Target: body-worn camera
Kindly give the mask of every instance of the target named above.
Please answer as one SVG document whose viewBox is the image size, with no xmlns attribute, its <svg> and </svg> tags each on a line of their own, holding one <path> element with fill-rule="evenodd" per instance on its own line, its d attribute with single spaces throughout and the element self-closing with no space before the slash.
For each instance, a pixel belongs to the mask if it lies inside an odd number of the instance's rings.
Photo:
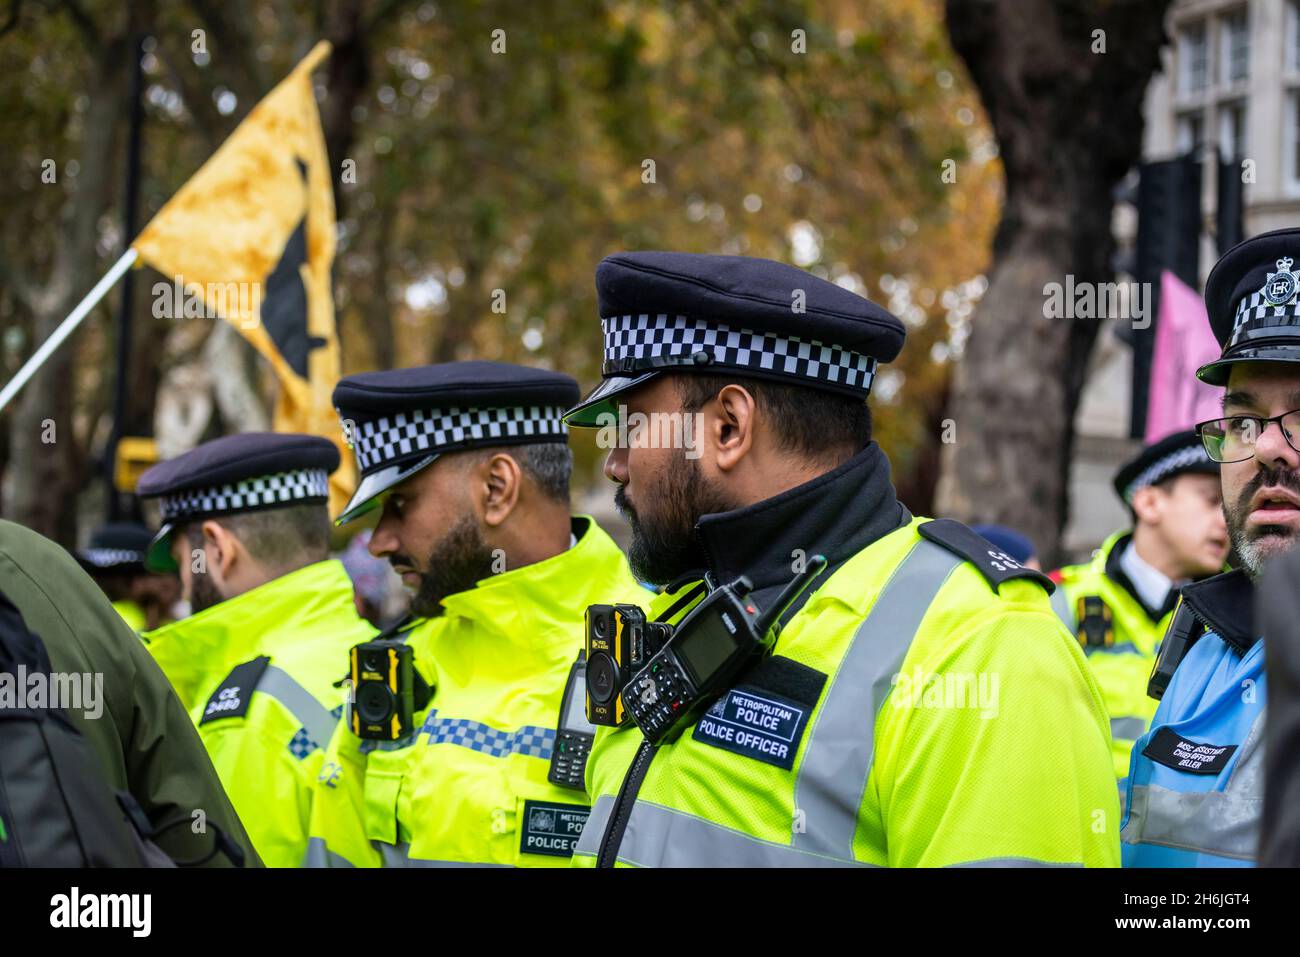
<svg viewBox="0 0 1300 957">
<path fill-rule="evenodd" d="M 605 710 L 619 720 L 601 723 L 623 724 L 629 719 L 635 722 L 652 745 L 677 735 L 699 710 L 727 689 L 744 668 L 770 651 L 777 638 L 772 626 L 828 564 L 823 556 L 813 556 L 806 567 L 787 584 L 769 610 L 761 612 L 748 596 L 754 586 L 745 576 L 710 592 L 674 627 L 661 622 L 642 623 L 659 626 L 656 635 L 668 635 L 641 666 L 616 687 L 617 702 Z M 592 606 L 588 611 L 588 642 L 592 643 L 592 611 L 611 606 Z M 591 666 L 589 662 L 588 701 L 593 702 Z M 611 682 L 623 673 L 612 674 Z"/>
<path fill-rule="evenodd" d="M 621 726 L 629 722 L 618 693 L 664 644 L 672 634 L 672 626 L 665 623 L 647 621 L 644 611 L 634 604 L 592 605 L 586 609 L 586 712 L 588 720 L 594 725 Z"/>
<path fill-rule="evenodd" d="M 414 713 L 426 705 L 430 696 L 428 685 L 415 669 L 413 651 L 402 639 L 380 638 L 354 646 L 350 652 L 350 674 L 352 686 L 352 699 L 349 711 L 349 721 L 352 732 L 362 738 L 380 740 L 396 740 L 413 730 Z"/>
<path fill-rule="evenodd" d="M 1083 596 L 1078 600 L 1077 615 L 1077 638 L 1085 649 L 1109 647 L 1114 644 L 1113 616 L 1109 607 L 1100 596 Z"/>
<path fill-rule="evenodd" d="M 1161 700 L 1178 665 L 1205 632 L 1205 625 L 1185 603 L 1180 599 L 1160 647 L 1149 681 L 1147 692 L 1148 696 L 1157 700 Z"/>
</svg>

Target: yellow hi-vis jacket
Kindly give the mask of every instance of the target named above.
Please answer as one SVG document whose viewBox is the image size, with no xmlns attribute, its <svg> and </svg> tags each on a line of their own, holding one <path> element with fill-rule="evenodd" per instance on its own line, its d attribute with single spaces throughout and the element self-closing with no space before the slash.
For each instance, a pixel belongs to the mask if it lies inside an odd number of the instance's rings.
<svg viewBox="0 0 1300 957">
<path fill-rule="evenodd" d="M 135 602 L 130 600 L 121 600 L 112 602 L 112 607 L 134 632 L 140 633 L 146 629 L 146 618 L 144 610 Z"/>
<path fill-rule="evenodd" d="M 142 636 L 190 713 L 221 780 L 263 861 L 269 866 L 299 866 L 305 854 L 313 786 L 344 701 L 345 690 L 334 685 L 347 674 L 348 649 L 372 637 L 376 630 L 356 613 L 351 582 L 341 563 L 331 560 L 307 566 Z"/>
<path fill-rule="evenodd" d="M 973 562 L 918 533 L 919 518 L 869 543 L 833 572 L 784 626 L 772 655 L 748 673 L 675 740 L 651 750 L 635 726 L 598 731 L 586 772 L 593 810 L 574 855 L 575 866 L 778 866 L 1119 865 L 1119 807 L 1108 755 L 1109 733 L 1100 694 L 1078 647 L 1054 615 L 1042 584 L 1022 579 L 1003 580 L 997 590 Z M 686 592 L 661 596 L 651 611 L 662 610 Z"/>
<path fill-rule="evenodd" d="M 428 708 L 416 717 L 417 732 L 402 741 L 378 743 L 360 740 L 341 722 L 330 745 L 313 800 L 308 866 L 440 866 L 447 865 L 566 866 L 590 807 L 585 791 L 555 786 L 547 781 L 565 683 L 583 645 L 585 608 L 592 603 L 633 602 L 644 605 L 652 596 L 631 575 L 622 552 L 591 518 L 574 518 L 577 543 L 561 554 L 484 579 L 472 589 L 445 598 L 445 615 L 416 623 L 408 638 L 416 667 L 434 691 Z"/>
<path fill-rule="evenodd" d="M 1160 702 L 1147 695 L 1147 688 L 1161 640 L 1172 618 L 1175 591 L 1166 607 L 1154 615 L 1126 588 L 1107 573 L 1131 539 L 1131 532 L 1116 532 L 1105 541 L 1090 562 L 1058 569 L 1050 576 L 1059 583 L 1051 602 L 1069 631 L 1077 637 L 1100 688 L 1109 715 L 1115 776 L 1122 781 L 1127 778 L 1133 743 L 1146 732 Z M 1090 645 L 1083 625 L 1088 615 L 1104 616 L 1096 629 L 1102 641 Z"/>
</svg>

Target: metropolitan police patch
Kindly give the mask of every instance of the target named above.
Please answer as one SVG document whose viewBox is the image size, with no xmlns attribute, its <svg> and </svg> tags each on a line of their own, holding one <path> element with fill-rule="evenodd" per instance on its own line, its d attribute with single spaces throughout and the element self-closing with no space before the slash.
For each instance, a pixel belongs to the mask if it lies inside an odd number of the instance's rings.
<svg viewBox="0 0 1300 957">
<path fill-rule="evenodd" d="M 521 828 L 520 852 L 570 858 L 590 813 L 590 808 L 584 805 L 560 804 L 525 800 Z"/>
<path fill-rule="evenodd" d="M 719 698 L 699 720 L 692 735 L 695 740 L 788 770 L 792 770 L 795 754 L 805 729 L 810 708 L 770 693 L 740 687 L 729 691 Z"/>
</svg>

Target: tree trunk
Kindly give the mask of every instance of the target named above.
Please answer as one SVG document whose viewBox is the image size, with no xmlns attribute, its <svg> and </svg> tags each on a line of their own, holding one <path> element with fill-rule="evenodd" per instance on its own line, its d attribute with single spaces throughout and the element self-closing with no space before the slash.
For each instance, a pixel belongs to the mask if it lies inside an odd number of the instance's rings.
<svg viewBox="0 0 1300 957">
<path fill-rule="evenodd" d="M 84 484 L 85 458 L 77 444 L 73 420 L 73 373 L 76 357 L 76 336 L 48 360 L 14 401 L 9 426 L 10 455 L 3 515 L 69 547 L 76 543 L 76 497 Z M 94 53 L 93 80 L 80 148 L 80 172 L 76 194 L 68 198 L 68 212 L 61 223 L 56 258 L 47 281 L 30 283 L 35 289 L 26 301 L 33 318 L 32 350 L 48 338 L 105 269 L 96 253 L 98 219 L 114 192 L 112 177 L 117 167 L 111 161 L 115 130 L 124 111 L 127 41 L 125 32 L 103 40 Z"/>
<path fill-rule="evenodd" d="M 947 0 L 948 30 L 955 49 L 965 61 L 996 133 L 1006 178 L 1005 205 L 995 240 L 987 292 L 979 305 L 965 353 L 956 373 L 949 415 L 955 421 L 956 440 L 944 448 L 944 473 L 938 489 L 938 512 L 965 520 L 1007 523 L 1035 539 L 1046 568 L 1056 562 L 1068 508 L 1068 475 L 1074 440 L 1073 423 L 1089 355 L 1102 321 L 1097 318 L 1048 318 L 1046 307 L 1050 285 L 1110 282 L 1112 190 L 1141 157 L 1143 95 L 1150 76 L 1159 68 L 1166 0 Z"/>
</svg>

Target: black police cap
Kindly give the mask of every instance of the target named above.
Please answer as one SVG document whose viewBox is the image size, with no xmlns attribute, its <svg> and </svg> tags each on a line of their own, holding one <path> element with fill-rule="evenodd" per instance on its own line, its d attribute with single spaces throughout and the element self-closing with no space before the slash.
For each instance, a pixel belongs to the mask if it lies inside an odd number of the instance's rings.
<svg viewBox="0 0 1300 957">
<path fill-rule="evenodd" d="M 1195 430 L 1186 430 L 1173 433 L 1142 449 L 1134 458 L 1122 465 L 1115 475 L 1113 483 L 1119 497 L 1127 504 L 1131 504 L 1134 494 L 1139 490 L 1178 475 L 1192 473 L 1219 476 L 1219 465 L 1211 460 Z"/>
<path fill-rule="evenodd" d="M 758 258 L 666 252 L 631 252 L 612 255 L 600 262 L 595 278 L 604 337 L 603 383 L 565 417 L 572 426 L 595 427 L 602 413 L 615 411 L 612 399 L 663 371 L 732 372 L 866 399 L 879 363 L 893 361 L 906 338 L 903 324 L 882 307 L 844 288 L 787 264 Z"/>
<path fill-rule="evenodd" d="M 378 496 L 434 461 L 442 453 L 474 448 L 568 441 L 562 413 L 580 397 L 578 386 L 573 377 L 552 371 L 497 362 L 476 360 L 366 373 L 346 377 L 336 385 L 332 398 L 356 457 L 360 477 L 357 490 L 336 522 L 342 525 L 377 505 Z"/>
<path fill-rule="evenodd" d="M 1198 369 L 1197 377 L 1212 385 L 1226 385 L 1232 364 L 1249 361 L 1300 362 L 1300 228 L 1287 228 L 1264 233 L 1239 243 L 1222 256 L 1211 272 L 1206 285 L 1205 298 L 1211 327 L 1222 349 L 1221 358 Z"/>
<path fill-rule="evenodd" d="M 87 547 L 78 551 L 76 556 L 83 567 L 90 571 L 143 572 L 145 557 L 154 535 L 144 525 L 134 522 L 113 522 L 104 524 L 93 531 Z"/>
<path fill-rule="evenodd" d="M 136 490 L 139 497 L 159 499 L 163 523 L 149 548 L 146 565 L 153 570 L 176 570 L 170 555 L 170 537 L 177 524 L 210 517 L 308 503 L 328 502 L 328 477 L 341 463 L 337 447 L 327 439 L 310 435 L 249 432 L 228 436 L 199 445 L 190 451 L 152 467 L 141 476 Z"/>
</svg>

